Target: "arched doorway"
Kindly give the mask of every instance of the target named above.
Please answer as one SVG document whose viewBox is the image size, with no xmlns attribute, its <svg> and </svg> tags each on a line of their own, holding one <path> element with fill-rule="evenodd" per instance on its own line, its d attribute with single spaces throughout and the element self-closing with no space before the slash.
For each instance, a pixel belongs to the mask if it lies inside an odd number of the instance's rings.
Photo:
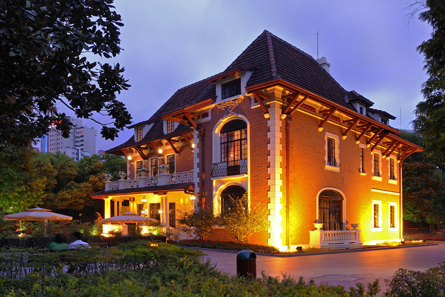
<svg viewBox="0 0 445 297">
<path fill-rule="evenodd" d="M 230 209 L 234 207 L 234 200 L 237 200 L 241 198 L 246 192 L 246 191 L 243 187 L 236 185 L 232 185 L 230 186 L 229 186 L 221 192 L 221 215 L 223 216 L 230 211 Z"/>
<path fill-rule="evenodd" d="M 318 209 L 318 222 L 323 224 L 323 230 L 344 230 L 343 213 L 343 197 L 338 191 L 332 190 L 324 190 L 319 194 Z"/>
</svg>

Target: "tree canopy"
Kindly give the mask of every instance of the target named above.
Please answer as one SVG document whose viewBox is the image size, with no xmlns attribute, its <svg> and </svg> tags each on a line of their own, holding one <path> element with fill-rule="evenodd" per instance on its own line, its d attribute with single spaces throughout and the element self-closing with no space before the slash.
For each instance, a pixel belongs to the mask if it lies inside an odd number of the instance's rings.
<svg viewBox="0 0 445 297">
<path fill-rule="evenodd" d="M 421 44 L 417 49 L 425 58 L 425 63 L 424 68 L 429 76 L 428 80 L 422 85 L 422 91 L 424 100 L 418 103 L 415 111 L 416 117 L 414 121 L 414 127 L 416 131 L 422 135 L 425 148 L 426 155 L 438 163 L 445 164 L 445 50 L 444 46 L 445 34 L 445 2 L 441 0 L 428 0 L 421 3 L 427 10 L 419 14 L 420 20 L 427 22 L 431 25 L 432 29 L 431 38 Z"/>
<path fill-rule="evenodd" d="M 33 140 L 42 136 L 48 131 L 50 125 L 54 124 L 64 137 L 68 137 L 70 124 L 65 113 L 59 112 L 56 107 L 57 102 L 73 110 L 78 118 L 92 118 L 96 113 L 107 116 L 112 119 L 111 124 L 102 123 L 102 136 L 107 139 L 114 139 L 119 131 L 131 122 L 131 116 L 122 102 L 116 99 L 117 94 L 130 87 L 123 75 L 124 69 L 118 64 L 96 63 L 93 58 L 113 58 L 121 52 L 119 27 L 123 25 L 120 15 L 114 11 L 113 0 L 63 0 L 57 1 L 35 0 L 2 0 L 0 4 L 0 104 L 2 108 L 0 119 L 0 145 L 5 146 L 13 145 L 26 146 Z"/>
</svg>

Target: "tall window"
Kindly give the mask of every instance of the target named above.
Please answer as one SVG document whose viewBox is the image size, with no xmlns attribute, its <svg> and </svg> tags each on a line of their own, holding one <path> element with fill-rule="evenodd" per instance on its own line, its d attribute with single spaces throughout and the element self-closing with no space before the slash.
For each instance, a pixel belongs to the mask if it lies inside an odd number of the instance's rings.
<svg viewBox="0 0 445 297">
<path fill-rule="evenodd" d="M 167 121 L 167 133 L 171 133 L 174 132 L 175 128 L 175 122 L 171 121 Z"/>
<path fill-rule="evenodd" d="M 361 147 L 360 150 L 360 166 L 359 171 L 362 173 L 366 172 L 364 170 L 364 148 Z"/>
<path fill-rule="evenodd" d="M 327 165 L 337 167 L 336 152 L 336 139 L 329 137 L 327 139 Z"/>
<path fill-rule="evenodd" d="M 233 120 L 224 125 L 224 126 L 221 130 L 220 140 L 221 150 L 221 162 L 227 162 L 227 175 L 233 175 L 240 174 L 241 170 L 241 160 L 247 159 L 247 124 L 242 120 Z"/>
<path fill-rule="evenodd" d="M 149 206 L 149 216 L 150 218 L 158 220 L 158 223 L 161 223 L 160 218 L 160 203 L 150 203 Z"/>
<path fill-rule="evenodd" d="M 143 129 L 137 129 L 136 132 L 136 141 L 141 141 L 143 137 Z"/>
<path fill-rule="evenodd" d="M 221 85 L 222 97 L 222 99 L 230 98 L 231 97 L 241 94 L 241 80 L 240 78 L 228 82 Z"/>
<path fill-rule="evenodd" d="M 381 177 L 380 170 L 380 155 L 376 153 L 374 153 L 373 156 L 373 176 Z"/>
<path fill-rule="evenodd" d="M 143 166 L 143 161 L 136 161 L 136 176 L 139 177 L 139 168 L 140 170 Z"/>
<path fill-rule="evenodd" d="M 395 206 L 394 205 L 390 205 L 390 228 L 396 228 L 395 209 Z"/>
<path fill-rule="evenodd" d="M 169 226 L 172 227 L 176 227 L 175 209 L 175 203 L 173 202 L 174 203 L 169 203 Z"/>
<path fill-rule="evenodd" d="M 174 173 L 175 171 L 175 155 L 167 155 L 167 164 L 169 172 L 170 173 Z"/>
<path fill-rule="evenodd" d="M 343 230 L 342 212 L 343 204 L 343 199 L 342 195 L 338 192 L 333 190 L 326 190 L 321 192 L 319 196 L 318 223 L 323 223 L 323 230 Z"/>
<path fill-rule="evenodd" d="M 234 201 L 240 199 L 246 192 L 246 191 L 243 187 L 235 185 L 228 187 L 222 191 L 221 196 L 221 212 L 222 216 L 223 216 L 229 212 L 235 205 Z"/>
<path fill-rule="evenodd" d="M 154 158 L 150 159 L 150 175 L 152 176 L 156 176 L 158 174 L 159 162 L 158 158 Z"/>
<path fill-rule="evenodd" d="M 389 173 L 389 177 L 391 180 L 395 180 L 396 179 L 395 174 L 395 162 L 394 158 L 390 158 L 389 160 L 390 162 Z"/>
<path fill-rule="evenodd" d="M 380 228 L 380 204 L 376 203 L 374 203 L 373 206 L 373 228 Z"/>
</svg>

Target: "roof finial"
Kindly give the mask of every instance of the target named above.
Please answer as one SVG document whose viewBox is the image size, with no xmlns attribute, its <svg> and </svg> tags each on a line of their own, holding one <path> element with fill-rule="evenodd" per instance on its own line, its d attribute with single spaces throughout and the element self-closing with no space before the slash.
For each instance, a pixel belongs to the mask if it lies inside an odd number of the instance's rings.
<svg viewBox="0 0 445 297">
<path fill-rule="evenodd" d="M 319 47 L 318 38 L 319 34 L 318 29 L 316 34 L 317 36 L 317 61 L 319 58 Z"/>
</svg>

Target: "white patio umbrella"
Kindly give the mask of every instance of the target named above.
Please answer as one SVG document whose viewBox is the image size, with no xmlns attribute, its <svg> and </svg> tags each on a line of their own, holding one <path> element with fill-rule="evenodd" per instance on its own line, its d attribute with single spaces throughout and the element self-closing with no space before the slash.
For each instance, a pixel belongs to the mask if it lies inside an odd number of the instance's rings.
<svg viewBox="0 0 445 297">
<path fill-rule="evenodd" d="M 45 209 L 37 207 L 37 208 L 28 209 L 24 212 L 8 215 L 4 216 L 4 220 L 16 220 L 20 221 L 45 221 L 44 228 L 44 235 L 46 238 L 46 233 L 48 221 L 63 221 L 72 220 L 72 217 L 52 212 L 48 209 Z"/>
<path fill-rule="evenodd" d="M 150 222 L 153 223 L 158 222 L 157 220 L 150 218 L 140 216 L 133 212 L 126 212 L 118 216 L 112 217 L 105 219 L 102 220 L 102 223 L 113 223 L 117 224 L 126 223 L 146 223 Z"/>
</svg>

